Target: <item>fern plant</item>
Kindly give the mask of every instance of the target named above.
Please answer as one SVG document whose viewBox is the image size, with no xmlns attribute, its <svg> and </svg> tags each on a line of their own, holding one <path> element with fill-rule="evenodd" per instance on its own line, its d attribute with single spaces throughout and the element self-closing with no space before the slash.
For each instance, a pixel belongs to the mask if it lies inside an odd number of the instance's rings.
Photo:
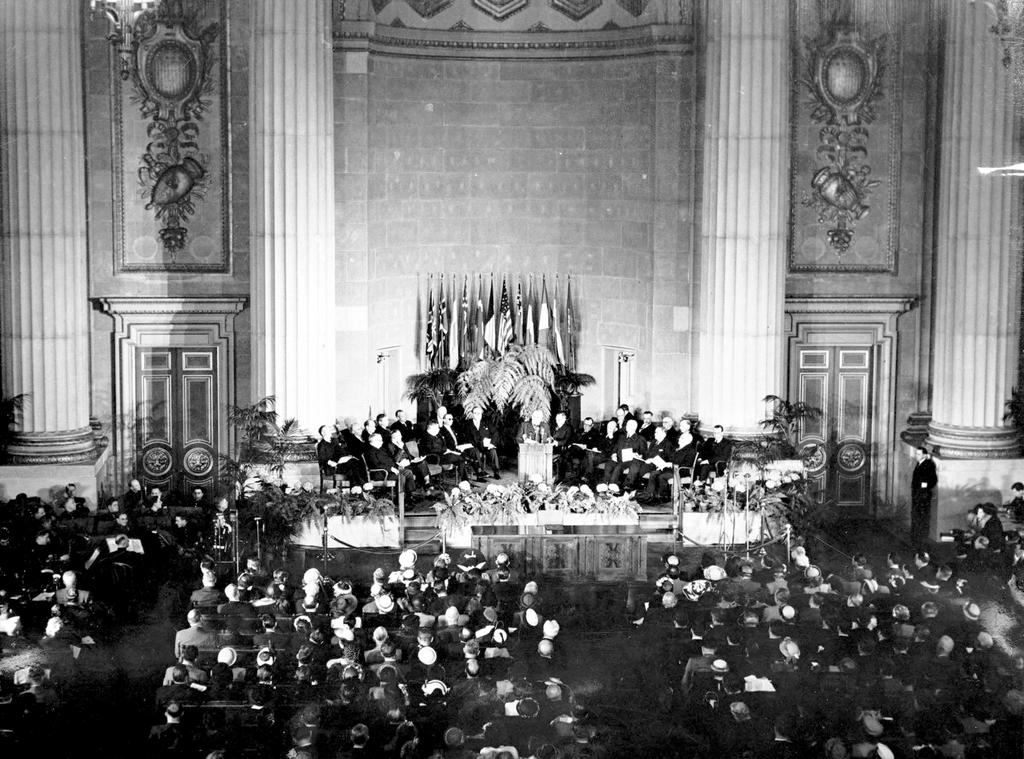
<svg viewBox="0 0 1024 759">
<path fill-rule="evenodd" d="M 773 458 L 791 458 L 796 455 L 799 436 L 799 427 L 802 421 L 820 419 L 823 410 L 801 401 L 793 402 L 775 395 L 768 395 L 763 398 L 764 403 L 772 403 L 772 416 L 760 421 L 760 425 L 766 432 L 766 440 L 769 456 Z"/>
<path fill-rule="evenodd" d="M 550 416 L 552 393 L 554 389 L 556 360 L 548 347 L 537 345 L 523 346 L 512 344 L 504 355 L 492 359 L 478 361 L 461 374 L 458 381 L 458 399 L 466 409 L 478 406 L 485 409 L 493 407 L 499 415 L 511 408 L 516 410 L 521 418 L 529 418 L 534 411 L 540 410 L 546 419 Z"/>
<path fill-rule="evenodd" d="M 279 479 L 283 473 L 289 454 L 293 452 L 297 444 L 298 423 L 294 418 L 281 421 L 275 408 L 275 396 L 266 396 L 248 407 L 228 406 L 228 423 L 240 433 L 236 456 L 232 457 L 222 454 L 220 458 L 220 478 L 225 484 L 239 488 L 254 474 L 262 473 Z"/>
</svg>

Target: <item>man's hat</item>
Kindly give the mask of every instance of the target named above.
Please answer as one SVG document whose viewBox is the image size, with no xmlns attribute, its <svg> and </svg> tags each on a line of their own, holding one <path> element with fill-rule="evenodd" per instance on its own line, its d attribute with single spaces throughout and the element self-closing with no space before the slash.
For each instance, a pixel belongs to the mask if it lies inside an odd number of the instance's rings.
<svg viewBox="0 0 1024 759">
<path fill-rule="evenodd" d="M 418 557 L 415 551 L 411 549 L 404 549 L 399 556 L 399 566 L 402 570 L 412 568 L 415 566 Z"/>
<path fill-rule="evenodd" d="M 424 695 L 446 695 L 449 690 L 447 685 L 441 680 L 435 678 L 424 683 L 423 688 Z"/>
<path fill-rule="evenodd" d="M 425 666 L 431 666 L 437 662 L 437 653 L 431 646 L 424 646 L 419 649 L 417 656 L 419 662 Z"/>
<path fill-rule="evenodd" d="M 861 720 L 862 727 L 864 731 L 869 737 L 876 738 L 882 735 L 884 729 L 880 721 L 873 714 L 865 714 Z"/>
<path fill-rule="evenodd" d="M 520 717 L 530 719 L 536 717 L 540 711 L 539 703 L 531 697 L 527 697 L 517 701 L 516 708 L 517 713 Z"/>
<path fill-rule="evenodd" d="M 268 647 L 263 647 L 258 653 L 256 659 L 257 666 L 261 666 L 265 665 L 269 666 L 273 666 L 275 659 L 274 653 L 272 649 Z"/>
<path fill-rule="evenodd" d="M 383 614 L 390 613 L 395 607 L 394 601 L 390 594 L 384 593 L 376 597 L 375 604 L 379 612 Z"/>
<path fill-rule="evenodd" d="M 704 569 L 704 573 L 703 574 L 704 578 L 712 582 L 726 579 L 727 575 L 725 569 L 716 565 L 710 565 Z"/>
<path fill-rule="evenodd" d="M 165 713 L 169 716 L 173 718 L 180 717 L 182 712 L 182 708 L 180 704 L 176 701 L 170 701 L 165 708 Z"/>
<path fill-rule="evenodd" d="M 712 672 L 716 674 L 723 674 L 727 673 L 729 669 L 728 665 L 726 661 L 722 659 L 715 659 L 711 665 Z"/>
<path fill-rule="evenodd" d="M 963 614 L 968 620 L 977 621 L 980 617 L 980 607 L 975 602 L 969 602 L 963 606 Z"/>
<path fill-rule="evenodd" d="M 554 650 L 553 642 L 547 638 L 543 638 L 538 644 L 538 652 L 541 657 L 549 659 L 552 657 Z"/>
<path fill-rule="evenodd" d="M 543 633 L 545 638 L 553 639 L 559 634 L 560 626 L 556 619 L 548 619 L 543 624 Z"/>
<path fill-rule="evenodd" d="M 525 623 L 531 627 L 538 627 L 542 622 L 542 618 L 538 613 L 535 608 L 531 607 L 526 609 L 524 616 Z"/>
<path fill-rule="evenodd" d="M 231 647 L 223 647 L 218 653 L 217 659 L 218 663 L 222 663 L 233 667 L 237 660 L 237 653 L 235 649 Z"/>
</svg>

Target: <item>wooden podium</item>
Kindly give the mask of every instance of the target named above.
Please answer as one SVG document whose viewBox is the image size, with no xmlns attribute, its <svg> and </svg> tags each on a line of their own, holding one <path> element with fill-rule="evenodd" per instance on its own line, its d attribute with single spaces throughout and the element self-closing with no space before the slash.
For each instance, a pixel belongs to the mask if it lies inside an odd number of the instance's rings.
<svg viewBox="0 0 1024 759">
<path fill-rule="evenodd" d="M 519 444 L 518 465 L 518 478 L 520 482 L 528 480 L 535 475 L 539 475 L 544 483 L 551 484 L 553 480 L 553 443 L 542 443 L 524 442 Z"/>
</svg>

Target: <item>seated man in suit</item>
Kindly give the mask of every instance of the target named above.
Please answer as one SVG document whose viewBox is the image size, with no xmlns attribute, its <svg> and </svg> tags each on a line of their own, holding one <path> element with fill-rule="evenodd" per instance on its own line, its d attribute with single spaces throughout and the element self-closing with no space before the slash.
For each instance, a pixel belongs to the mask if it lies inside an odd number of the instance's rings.
<svg viewBox="0 0 1024 759">
<path fill-rule="evenodd" d="M 330 456 L 325 462 L 330 472 L 332 468 L 341 480 L 347 481 L 353 486 L 359 486 L 366 482 L 366 475 L 364 466 L 360 458 L 362 451 L 362 446 L 349 429 L 339 434 L 337 428 L 333 426 L 326 427 L 331 433 L 329 437 L 330 446 Z M 320 446 L 318 442 L 318 459 L 320 455 Z"/>
<path fill-rule="evenodd" d="M 446 445 L 447 451 L 459 454 L 466 463 L 470 471 L 479 472 L 481 463 L 481 455 L 471 442 L 460 439 L 454 428 L 454 416 L 446 411 L 443 418 L 443 423 L 439 432 Z M 478 473 L 477 480 L 484 481 Z"/>
<path fill-rule="evenodd" d="M 659 502 L 667 500 L 670 496 L 669 484 L 673 474 L 672 461 L 673 449 L 668 440 L 666 430 L 658 425 L 654 430 L 653 437 L 644 456 L 644 462 L 641 468 L 641 477 L 645 474 L 649 475 L 644 493 L 638 500 L 646 502 Z"/>
<path fill-rule="evenodd" d="M 687 429 L 678 438 L 675 450 L 672 455 L 672 462 L 679 467 L 680 478 L 690 478 L 692 482 L 696 477 L 700 455 L 700 443 Z"/>
<path fill-rule="evenodd" d="M 390 439 L 384 448 L 395 461 L 400 469 L 407 469 L 413 473 L 417 487 L 426 490 L 430 484 L 429 469 L 424 456 L 417 458 L 413 456 L 406 447 L 403 440 L 401 429 L 394 429 L 390 434 Z"/>
<path fill-rule="evenodd" d="M 732 457 L 732 441 L 724 438 L 724 428 L 720 425 L 714 425 L 714 436 L 702 444 L 699 477 L 699 481 L 706 481 L 710 475 L 719 476 L 723 475 Z"/>
<path fill-rule="evenodd" d="M 605 473 L 605 483 L 610 485 L 619 483 L 625 476 L 624 487 L 626 491 L 635 491 L 640 474 L 647 448 L 646 441 L 637 433 L 638 425 L 635 419 L 629 419 L 625 425 L 624 435 L 619 438 L 612 450 L 611 459 L 606 466 Z"/>
<path fill-rule="evenodd" d="M 569 453 L 575 438 L 575 432 L 572 426 L 568 421 L 567 416 L 564 412 L 558 412 L 555 417 L 555 426 L 551 433 L 554 444 L 553 455 L 557 457 L 555 462 L 556 472 L 556 480 L 561 481 L 565 479 L 571 461 Z"/>
<path fill-rule="evenodd" d="M 596 466 L 600 463 L 602 454 L 603 436 L 601 428 L 595 425 L 593 418 L 588 416 L 582 420 L 582 428 L 576 439 L 570 444 L 567 455 L 578 466 L 580 479 L 593 483 L 595 479 Z"/>
<path fill-rule="evenodd" d="M 451 465 L 456 467 L 458 477 L 460 481 L 469 479 L 469 470 L 466 462 L 459 451 L 449 449 L 445 439 L 440 435 L 440 426 L 436 419 L 431 419 L 427 424 L 426 430 L 419 442 L 421 455 L 436 457 L 436 463 L 440 465 Z"/>
<path fill-rule="evenodd" d="M 530 419 L 522 423 L 519 433 L 518 442 L 523 443 L 545 443 L 552 442 L 552 439 L 547 422 L 543 421 L 543 412 L 540 410 L 534 410 Z"/>
<path fill-rule="evenodd" d="M 319 439 L 316 444 L 316 451 L 321 479 L 321 493 L 326 488 L 329 482 L 332 487 L 336 485 L 336 469 L 338 462 L 338 457 L 335 452 L 336 447 L 337 429 L 334 425 L 323 425 L 318 428 Z"/>
<path fill-rule="evenodd" d="M 395 414 L 396 420 L 391 424 L 390 429 L 392 432 L 396 430 L 401 431 L 403 441 L 408 442 L 417 440 L 418 434 L 415 424 L 406 418 L 406 414 L 404 409 L 396 409 Z"/>
<path fill-rule="evenodd" d="M 464 428 L 464 436 L 468 442 L 471 442 L 478 453 L 482 462 L 486 462 L 491 467 L 493 479 L 499 479 L 499 464 L 494 430 L 489 423 L 484 420 L 483 408 L 476 406 L 470 411 L 470 417 Z"/>
<path fill-rule="evenodd" d="M 638 433 L 649 443 L 654 440 L 654 431 L 657 426 L 654 421 L 653 412 L 649 410 L 644 410 L 641 423 L 638 429 Z"/>
<path fill-rule="evenodd" d="M 368 447 L 364 453 L 367 470 L 371 478 L 383 476 L 385 480 L 398 480 L 401 490 L 407 493 L 412 493 L 415 488 L 415 477 L 412 471 L 408 468 L 409 460 L 403 459 L 406 463 L 404 467 L 400 467 L 398 462 L 384 449 L 382 436 L 375 432 L 369 436 Z"/>
</svg>

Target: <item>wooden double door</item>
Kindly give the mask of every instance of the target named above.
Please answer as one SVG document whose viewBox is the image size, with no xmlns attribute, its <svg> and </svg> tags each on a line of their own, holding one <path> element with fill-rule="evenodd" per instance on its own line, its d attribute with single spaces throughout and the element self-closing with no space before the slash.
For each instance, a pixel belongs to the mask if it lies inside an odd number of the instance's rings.
<svg viewBox="0 0 1024 759">
<path fill-rule="evenodd" d="M 820 419 L 803 421 L 799 429 L 798 448 L 808 465 L 808 476 L 818 501 L 833 503 L 845 510 L 870 511 L 872 492 L 872 428 L 874 349 L 872 345 L 845 345 L 795 345 L 790 357 L 797 399 L 823 410 Z"/>
<path fill-rule="evenodd" d="M 198 486 L 210 492 L 217 477 L 219 408 L 216 348 L 147 348 L 136 348 L 136 397 L 138 401 L 136 420 L 138 461 L 136 467 L 144 486 L 187 492 Z"/>
</svg>

